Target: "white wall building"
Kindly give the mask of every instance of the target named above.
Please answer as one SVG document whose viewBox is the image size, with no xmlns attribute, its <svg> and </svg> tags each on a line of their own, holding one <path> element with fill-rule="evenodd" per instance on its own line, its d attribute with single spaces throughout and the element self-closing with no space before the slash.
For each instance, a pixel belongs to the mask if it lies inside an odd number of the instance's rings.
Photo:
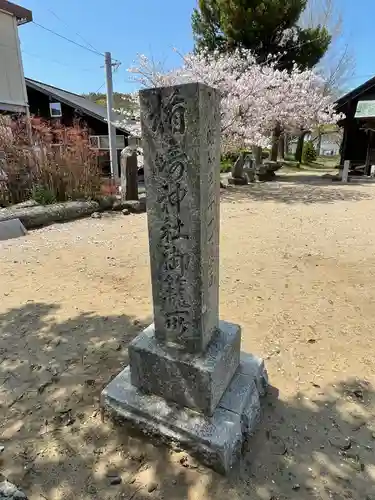
<svg viewBox="0 0 375 500">
<path fill-rule="evenodd" d="M 32 21 L 32 12 L 29 10 L 5 0 L 0 0 L 0 112 L 27 112 L 27 95 L 18 34 L 18 26 L 26 23 Z"/>
</svg>

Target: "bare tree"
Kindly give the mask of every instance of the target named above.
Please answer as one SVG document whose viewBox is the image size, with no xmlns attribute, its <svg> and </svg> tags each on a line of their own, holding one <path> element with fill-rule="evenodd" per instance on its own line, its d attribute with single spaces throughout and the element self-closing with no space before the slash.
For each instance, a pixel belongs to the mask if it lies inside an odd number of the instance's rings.
<svg viewBox="0 0 375 500">
<path fill-rule="evenodd" d="M 316 69 L 324 79 L 326 92 L 338 97 L 345 90 L 349 80 L 353 76 L 355 68 L 355 60 L 348 43 L 343 40 L 343 20 L 341 10 L 339 6 L 341 0 L 308 0 L 307 6 L 300 20 L 301 26 L 308 27 L 313 27 L 320 24 L 326 26 L 331 34 L 332 40 L 329 48 L 326 54 L 318 64 Z"/>
<path fill-rule="evenodd" d="M 340 4 L 341 0 L 308 0 L 307 6 L 299 21 L 301 26 L 313 28 L 319 24 L 327 28 L 332 38 L 330 46 L 328 50 L 315 69 L 322 77 L 324 81 L 324 90 L 326 94 L 329 94 L 337 98 L 347 90 L 348 83 L 353 75 L 355 70 L 355 60 L 348 43 L 343 40 L 343 19 Z M 324 126 L 317 128 L 316 132 L 317 138 L 317 151 L 319 155 L 321 147 L 322 136 L 325 132 Z M 303 145 L 303 132 L 299 137 L 299 147 L 298 149 L 301 153 Z"/>
</svg>

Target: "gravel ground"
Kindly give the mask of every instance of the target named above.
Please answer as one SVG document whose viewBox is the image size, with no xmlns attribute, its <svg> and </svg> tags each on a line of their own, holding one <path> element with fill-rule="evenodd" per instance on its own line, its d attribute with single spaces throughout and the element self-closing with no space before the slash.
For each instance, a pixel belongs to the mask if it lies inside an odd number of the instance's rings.
<svg viewBox="0 0 375 500">
<path fill-rule="evenodd" d="M 243 325 L 242 349 L 265 357 L 273 389 L 264 402 L 264 419 L 239 468 L 226 479 L 195 463 L 186 453 L 153 446 L 146 438 L 130 436 L 108 422 L 102 422 L 98 406 L 99 391 L 127 362 L 127 344 L 152 317 L 150 278 L 145 215 L 109 215 L 99 219 L 87 219 L 30 232 L 25 238 L 0 243 L 0 443 L 5 449 L 0 455 L 1 474 L 23 489 L 30 500 L 131 499 L 219 500 L 344 499 L 370 500 L 375 498 L 375 379 L 373 341 L 375 318 L 375 227 L 374 221 L 375 184 L 328 185 L 313 176 L 285 175 L 275 182 L 228 189 L 222 192 L 220 304 L 222 318 Z"/>
</svg>

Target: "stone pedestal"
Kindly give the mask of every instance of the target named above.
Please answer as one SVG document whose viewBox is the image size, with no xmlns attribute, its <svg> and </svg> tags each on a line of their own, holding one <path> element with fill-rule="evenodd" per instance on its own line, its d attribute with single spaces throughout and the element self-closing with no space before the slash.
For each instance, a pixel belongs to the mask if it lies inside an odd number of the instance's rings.
<svg viewBox="0 0 375 500">
<path fill-rule="evenodd" d="M 261 416 L 260 395 L 264 394 L 267 387 L 267 375 L 262 360 L 247 354 L 244 354 L 233 378 L 211 417 L 207 417 L 200 413 L 173 403 L 160 396 L 144 393 L 131 383 L 131 367 L 125 368 L 103 391 L 101 397 L 102 406 L 115 422 L 145 433 L 168 445 L 183 447 L 204 464 L 222 474 L 228 473 L 241 457 L 243 445 L 254 432 Z"/>
<path fill-rule="evenodd" d="M 102 393 L 102 406 L 114 418 L 130 424 L 167 442 L 177 441 L 199 457 L 203 462 L 221 472 L 228 472 L 239 457 L 243 443 L 253 431 L 260 415 L 259 395 L 264 394 L 267 384 L 267 375 L 262 360 L 240 353 L 241 330 L 239 326 L 219 320 L 218 308 L 219 272 L 220 120 L 219 97 L 217 91 L 202 84 L 188 84 L 180 86 L 147 90 L 140 93 L 149 237 L 154 313 L 154 323 L 136 338 L 129 346 L 130 365 L 114 379 Z"/>
<path fill-rule="evenodd" d="M 194 355 L 187 352 L 182 352 L 164 345 L 157 342 L 153 325 L 136 338 L 129 346 L 129 355 L 131 370 L 131 383 L 145 392 L 156 394 L 179 404 L 201 412 L 207 415 L 212 415 L 223 394 L 239 365 L 241 334 L 240 328 L 236 325 L 221 321 L 218 332 L 205 351 L 199 355 Z"/>
</svg>

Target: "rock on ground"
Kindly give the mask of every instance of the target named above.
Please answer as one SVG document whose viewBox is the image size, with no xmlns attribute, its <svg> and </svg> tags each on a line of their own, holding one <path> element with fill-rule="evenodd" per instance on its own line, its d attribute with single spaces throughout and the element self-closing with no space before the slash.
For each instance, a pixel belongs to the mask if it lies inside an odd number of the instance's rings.
<svg viewBox="0 0 375 500">
<path fill-rule="evenodd" d="M 7 481 L 4 481 L 0 482 L 0 500 L 27 500 L 27 496 L 19 489 L 13 484 Z"/>
</svg>

